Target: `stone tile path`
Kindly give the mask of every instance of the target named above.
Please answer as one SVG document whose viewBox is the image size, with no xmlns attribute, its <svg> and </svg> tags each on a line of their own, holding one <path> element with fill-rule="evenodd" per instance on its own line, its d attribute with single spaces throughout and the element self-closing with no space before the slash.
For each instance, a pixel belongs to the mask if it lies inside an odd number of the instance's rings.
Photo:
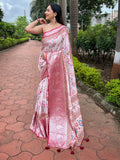
<svg viewBox="0 0 120 160">
<path fill-rule="evenodd" d="M 30 41 L 23 44 L 19 45 L 7 50 L 0 52 L 0 160 L 120 160 L 120 124 L 115 120 L 113 116 L 109 113 L 105 114 L 103 110 L 94 103 L 94 101 L 85 94 L 83 94 L 79 87 L 79 95 L 78 93 L 81 108 L 81 112 L 83 116 L 83 120 L 85 131 L 85 137 L 87 137 L 91 140 L 89 142 L 83 141 L 82 146 L 84 146 L 83 150 L 77 148 L 74 155 L 70 154 L 70 150 L 61 150 L 61 152 L 57 152 L 57 148 L 50 148 L 50 150 L 46 150 L 44 149 L 47 144 L 47 140 L 42 140 L 36 137 L 29 129 L 36 101 L 37 89 L 40 79 L 38 68 L 38 59 L 40 52 L 41 43 L 37 41 Z"/>
</svg>

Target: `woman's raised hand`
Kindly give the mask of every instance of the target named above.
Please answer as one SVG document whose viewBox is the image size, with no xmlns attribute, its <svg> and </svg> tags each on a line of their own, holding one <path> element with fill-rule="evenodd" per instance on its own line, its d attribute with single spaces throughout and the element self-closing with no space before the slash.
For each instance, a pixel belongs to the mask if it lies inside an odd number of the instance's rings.
<svg viewBox="0 0 120 160">
<path fill-rule="evenodd" d="M 43 27 L 44 25 L 43 24 L 47 24 L 46 20 L 44 18 L 40 18 L 38 19 L 37 19 L 26 26 L 25 31 L 32 34 L 42 34 L 43 32 Z M 36 24 L 40 23 L 43 25 L 38 25 Z"/>
<path fill-rule="evenodd" d="M 46 60 L 46 54 L 44 52 L 42 55 L 43 60 Z"/>
<path fill-rule="evenodd" d="M 41 24 L 47 24 L 46 20 L 44 18 L 40 18 L 38 19 Z"/>
</svg>

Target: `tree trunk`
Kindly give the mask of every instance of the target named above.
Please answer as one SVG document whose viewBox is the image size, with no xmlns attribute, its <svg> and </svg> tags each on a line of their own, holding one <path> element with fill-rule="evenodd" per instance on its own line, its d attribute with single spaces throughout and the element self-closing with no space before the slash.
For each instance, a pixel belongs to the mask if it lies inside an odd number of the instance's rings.
<svg viewBox="0 0 120 160">
<path fill-rule="evenodd" d="M 59 0 L 59 4 L 60 4 L 62 10 L 62 14 L 63 20 L 65 25 L 67 25 L 66 17 L 67 11 L 67 0 Z"/>
<path fill-rule="evenodd" d="M 112 69 L 111 78 L 112 79 L 114 79 L 119 78 L 120 80 L 120 0 L 119 0 L 118 15 L 118 19 L 117 32 L 116 47 L 115 51 L 115 55 Z"/>
<path fill-rule="evenodd" d="M 77 57 L 78 57 L 78 52 L 76 43 L 77 39 L 77 30 L 78 16 L 78 0 L 70 0 L 70 24 L 71 38 L 72 53 L 72 54 Z"/>
</svg>

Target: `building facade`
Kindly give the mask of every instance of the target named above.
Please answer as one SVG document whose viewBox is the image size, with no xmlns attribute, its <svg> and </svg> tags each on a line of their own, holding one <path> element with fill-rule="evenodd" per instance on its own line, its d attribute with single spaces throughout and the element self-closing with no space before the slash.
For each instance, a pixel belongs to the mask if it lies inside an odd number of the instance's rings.
<svg viewBox="0 0 120 160">
<path fill-rule="evenodd" d="M 115 10 L 111 13 L 107 13 L 107 14 L 104 18 L 104 16 L 100 18 L 92 17 L 91 22 L 91 26 L 94 26 L 98 24 L 105 24 L 107 20 L 112 21 L 118 18 L 118 10 Z"/>
</svg>

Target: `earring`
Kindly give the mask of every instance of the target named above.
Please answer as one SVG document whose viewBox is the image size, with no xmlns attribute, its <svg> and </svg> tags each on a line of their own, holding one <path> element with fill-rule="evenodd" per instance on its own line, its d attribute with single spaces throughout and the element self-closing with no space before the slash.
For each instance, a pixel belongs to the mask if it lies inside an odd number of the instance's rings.
<svg viewBox="0 0 120 160">
<path fill-rule="evenodd" d="M 54 15 L 54 20 L 56 23 L 56 17 Z"/>
</svg>

